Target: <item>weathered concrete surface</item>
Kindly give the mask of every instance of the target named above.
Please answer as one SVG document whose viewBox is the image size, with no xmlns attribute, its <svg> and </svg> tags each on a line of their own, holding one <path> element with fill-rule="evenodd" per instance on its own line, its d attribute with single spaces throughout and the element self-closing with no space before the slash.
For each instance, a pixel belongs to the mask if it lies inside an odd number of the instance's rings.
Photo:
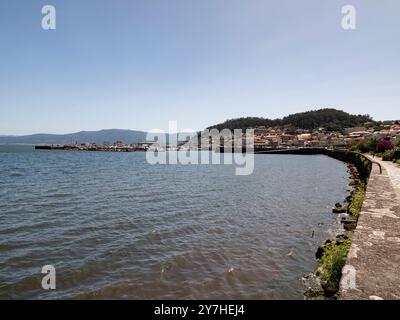
<svg viewBox="0 0 400 320">
<path fill-rule="evenodd" d="M 366 196 L 362 210 L 360 214 L 357 226 L 354 232 L 353 239 L 340 285 L 339 299 L 400 299 L 400 168 L 389 162 L 384 162 L 374 159 L 382 165 L 383 173 L 379 175 L 379 169 L 377 165 L 373 166 L 367 189 Z"/>
<path fill-rule="evenodd" d="M 387 171 L 391 181 L 396 193 L 397 193 L 398 199 L 400 199 L 400 167 L 397 165 L 391 162 L 383 161 L 378 161 Z"/>
</svg>

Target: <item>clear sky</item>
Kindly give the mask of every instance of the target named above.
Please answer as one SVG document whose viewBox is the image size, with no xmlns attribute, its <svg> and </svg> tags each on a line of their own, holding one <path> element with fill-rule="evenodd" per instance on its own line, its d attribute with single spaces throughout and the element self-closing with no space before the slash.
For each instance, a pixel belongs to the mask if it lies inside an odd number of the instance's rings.
<svg viewBox="0 0 400 320">
<path fill-rule="evenodd" d="M 281 117 L 291 113 L 324 107 L 334 107 L 352 113 L 369 114 L 379 120 L 400 118 L 400 1 L 396 0 L 171 0 L 45 0 L 0 0 L 0 134 L 58 133 L 113 128 L 146 130 L 156 128 L 166 129 L 170 120 L 177 120 L 179 129 L 191 128 L 197 130 L 230 118 L 245 116 Z M 355 5 L 357 12 L 357 30 L 343 30 L 341 26 L 341 7 L 347 4 Z M 53 4 L 57 11 L 57 29 L 44 31 L 41 26 L 41 7 L 47 4 Z"/>
</svg>

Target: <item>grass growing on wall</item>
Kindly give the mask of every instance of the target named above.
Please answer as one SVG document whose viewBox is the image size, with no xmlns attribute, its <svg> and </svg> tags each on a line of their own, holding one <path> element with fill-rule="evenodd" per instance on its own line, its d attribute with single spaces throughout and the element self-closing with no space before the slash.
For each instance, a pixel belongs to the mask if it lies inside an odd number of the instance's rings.
<svg viewBox="0 0 400 320">
<path fill-rule="evenodd" d="M 351 239 L 347 239 L 339 242 L 338 241 L 334 241 L 325 245 L 324 249 L 325 249 L 324 255 L 318 260 L 319 268 L 316 274 L 320 277 L 321 283 L 326 295 L 334 295 L 339 289 L 339 285 L 342 274 L 342 268 L 344 267 L 350 247 L 351 243 Z"/>
<path fill-rule="evenodd" d="M 354 195 L 351 203 L 349 207 L 349 214 L 356 218 L 358 218 L 359 215 L 361 211 L 366 192 L 366 184 L 364 183 L 362 183 L 358 190 Z"/>
<path fill-rule="evenodd" d="M 342 276 L 342 270 L 346 263 L 352 240 L 352 232 L 351 231 L 337 237 L 335 241 L 327 241 L 322 247 L 324 252 L 318 261 L 318 267 L 316 274 L 320 280 L 321 286 L 309 289 L 305 294 L 308 299 L 323 299 L 330 298 L 335 299 L 336 295 L 339 290 L 340 281 Z M 348 151 L 340 152 L 332 152 L 328 150 L 325 154 L 342 161 L 353 164 L 357 169 L 358 174 L 353 178 L 359 183 L 355 192 L 352 196 L 348 211 L 351 220 L 357 221 L 362 208 L 366 193 L 367 185 L 372 166 L 371 161 L 362 154 Z"/>
<path fill-rule="evenodd" d="M 321 281 L 321 285 L 324 291 L 327 296 L 336 294 L 339 289 L 339 286 L 342 274 L 342 269 L 345 264 L 351 244 L 351 238 L 349 238 L 344 240 L 331 242 L 324 245 L 324 254 L 318 261 L 319 267 L 317 273 Z M 366 182 L 361 184 L 358 190 L 354 195 L 349 208 L 349 214 L 357 219 L 362 209 L 363 204 L 366 192 Z"/>
</svg>

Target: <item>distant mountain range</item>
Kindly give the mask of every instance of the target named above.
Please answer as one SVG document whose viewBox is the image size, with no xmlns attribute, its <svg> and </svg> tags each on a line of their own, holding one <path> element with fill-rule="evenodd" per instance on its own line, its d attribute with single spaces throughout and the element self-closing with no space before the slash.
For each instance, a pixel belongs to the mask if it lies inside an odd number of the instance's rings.
<svg viewBox="0 0 400 320">
<path fill-rule="evenodd" d="M 0 136 L 0 144 L 28 144 L 32 145 L 51 144 L 60 144 L 91 143 L 102 144 L 107 143 L 111 144 L 117 141 L 121 141 L 124 143 L 137 143 L 146 141 L 147 132 L 133 130 L 111 129 L 105 129 L 107 130 L 93 131 L 81 131 L 76 133 L 66 134 L 36 134 L 20 136 Z M 193 133 L 181 133 L 185 136 L 193 136 Z M 160 139 L 160 141 L 164 141 L 164 139 Z M 167 133 L 167 140 L 169 135 Z"/>
<path fill-rule="evenodd" d="M 368 115 L 352 115 L 341 110 L 337 110 L 332 108 L 326 108 L 324 109 L 314 110 L 290 115 L 280 119 L 270 119 L 259 117 L 250 117 L 231 119 L 219 124 L 214 125 L 208 128 L 215 128 L 219 130 L 228 129 L 242 129 L 253 128 L 258 126 L 273 127 L 290 127 L 294 129 L 301 129 L 312 130 L 322 127 L 329 131 L 343 131 L 345 128 L 352 127 L 362 126 L 366 123 L 377 126 L 379 123 L 375 121 Z"/>
<path fill-rule="evenodd" d="M 37 134 L 21 136 L 0 136 L 0 144 L 60 144 L 83 143 L 92 143 L 103 144 L 104 142 L 113 143 L 117 141 L 121 141 L 125 143 L 145 142 L 147 132 L 131 130 L 109 129 L 110 130 L 90 131 L 84 131 L 68 134 Z"/>
</svg>

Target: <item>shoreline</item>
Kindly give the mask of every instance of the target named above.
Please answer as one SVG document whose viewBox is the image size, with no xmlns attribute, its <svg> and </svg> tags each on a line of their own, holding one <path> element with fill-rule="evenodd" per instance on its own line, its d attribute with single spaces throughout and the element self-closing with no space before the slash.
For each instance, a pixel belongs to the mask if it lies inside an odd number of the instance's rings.
<svg viewBox="0 0 400 320">
<path fill-rule="evenodd" d="M 361 154 L 341 149 L 305 148 L 291 150 L 279 150 L 259 152 L 256 154 L 266 154 L 285 155 L 289 154 L 296 155 L 317 155 L 322 154 L 346 163 L 350 181 L 348 185 L 350 187 L 349 194 L 343 202 L 336 204 L 332 211 L 333 214 L 347 214 L 339 220 L 343 227 L 343 232 L 339 232 L 334 239 L 328 239 L 318 247 L 315 256 L 318 263 L 318 268 L 311 275 L 316 281 L 317 285 L 311 286 L 304 293 L 305 299 L 315 300 L 328 299 L 337 299 L 340 288 L 340 283 L 342 279 L 342 270 L 345 265 L 348 258 L 354 232 L 357 226 L 358 218 L 364 201 L 366 190 L 372 167 L 372 160 Z M 309 274 L 306 279 L 310 278 Z"/>
</svg>

